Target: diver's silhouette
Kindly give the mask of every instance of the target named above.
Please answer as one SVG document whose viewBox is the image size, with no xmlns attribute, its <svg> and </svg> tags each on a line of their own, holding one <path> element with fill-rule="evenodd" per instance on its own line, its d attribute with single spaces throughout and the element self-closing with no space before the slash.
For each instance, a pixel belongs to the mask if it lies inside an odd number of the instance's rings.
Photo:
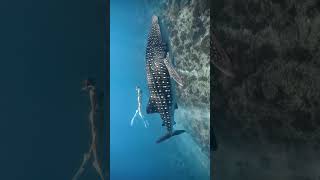
<svg viewBox="0 0 320 180">
<path fill-rule="evenodd" d="M 133 126 L 133 123 L 137 115 L 138 113 L 140 117 L 143 120 L 145 128 L 146 126 L 146 129 L 149 125 L 148 121 L 144 119 L 144 118 L 141 112 L 142 96 L 142 91 L 138 85 L 136 88 L 137 93 L 137 97 L 138 105 L 137 109 L 132 119 L 131 120 L 131 126 Z"/>
<path fill-rule="evenodd" d="M 82 89 L 82 91 L 88 92 L 90 101 L 90 106 L 89 119 L 91 127 L 92 139 L 92 141 L 88 152 L 84 154 L 84 157 L 82 163 L 80 167 L 72 179 L 73 180 L 77 180 L 81 175 L 85 169 L 84 167 L 86 164 L 91 158 L 92 155 L 93 160 L 92 164 L 96 171 L 100 177 L 101 180 L 105 180 L 104 179 L 102 172 L 100 164 L 99 166 L 97 151 L 96 146 L 96 138 L 97 134 L 96 129 L 94 123 L 98 106 L 97 100 L 96 89 L 93 82 L 88 79 L 84 81 L 84 86 Z"/>
</svg>

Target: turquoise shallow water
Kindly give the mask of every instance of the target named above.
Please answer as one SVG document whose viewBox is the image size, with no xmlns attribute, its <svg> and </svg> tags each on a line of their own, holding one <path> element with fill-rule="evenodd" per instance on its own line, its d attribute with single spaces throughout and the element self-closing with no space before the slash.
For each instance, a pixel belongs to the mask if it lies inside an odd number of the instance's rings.
<svg viewBox="0 0 320 180">
<path fill-rule="evenodd" d="M 148 92 L 146 83 L 145 64 L 145 49 L 147 36 L 150 28 L 152 15 L 150 5 L 147 9 L 145 2 L 136 0 L 132 1 L 125 1 L 111 0 L 111 12 L 110 53 L 111 58 L 110 63 L 110 102 L 111 106 L 110 113 L 110 136 L 110 171 L 111 180 L 128 180 L 132 179 L 149 180 L 163 180 L 161 179 L 174 180 L 178 179 L 187 180 L 205 180 L 209 179 L 209 163 L 206 159 L 205 155 L 201 154 L 198 147 L 189 134 L 183 134 L 160 144 L 155 143 L 156 139 L 165 133 L 165 129 L 161 125 L 162 123 L 159 114 L 146 115 L 144 106 L 148 100 Z M 142 109 L 146 119 L 149 121 L 150 127 L 145 129 L 142 120 L 137 118 L 133 127 L 130 126 L 130 121 L 135 112 L 137 106 L 137 102 L 135 88 L 136 84 L 140 86 L 143 92 L 143 102 Z M 176 128 L 180 128 L 178 124 Z"/>
</svg>

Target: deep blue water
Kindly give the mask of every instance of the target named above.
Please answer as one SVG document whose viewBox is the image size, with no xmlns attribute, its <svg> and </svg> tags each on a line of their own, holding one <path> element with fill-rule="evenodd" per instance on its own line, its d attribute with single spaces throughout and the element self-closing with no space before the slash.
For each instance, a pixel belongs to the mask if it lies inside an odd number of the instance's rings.
<svg viewBox="0 0 320 180">
<path fill-rule="evenodd" d="M 165 129 L 161 125 L 161 120 L 158 114 L 146 115 L 145 110 L 145 106 L 148 100 L 148 92 L 146 83 L 145 62 L 145 55 L 146 41 L 150 28 L 151 22 L 152 10 L 147 8 L 143 2 L 138 0 L 127 1 L 115 0 L 111 0 L 110 49 L 110 89 L 110 106 L 111 104 L 110 115 L 110 160 L 111 180 L 129 180 L 133 179 L 146 180 L 178 180 L 176 179 L 187 180 L 196 179 L 200 180 L 199 175 L 201 168 L 194 165 L 186 164 L 187 161 L 192 162 L 192 157 L 185 159 L 183 155 L 187 149 L 181 151 L 178 147 L 179 138 L 187 137 L 187 134 L 172 138 L 170 140 L 160 144 L 155 143 L 156 139 L 165 133 Z M 143 104 L 142 109 L 146 119 L 149 121 L 150 127 L 145 128 L 141 119 L 137 118 L 133 127 L 130 126 L 130 121 L 137 107 L 137 100 L 135 88 L 138 84 L 143 90 Z"/>
<path fill-rule="evenodd" d="M 69 180 L 80 164 L 83 152 L 87 151 L 90 136 L 87 115 L 89 107 L 87 96 L 80 93 L 81 81 L 88 76 L 105 78 L 101 76 L 105 58 L 106 28 L 105 24 L 106 4 L 103 0 L 94 0 L 90 1 L 84 0 L 57 0 L 51 1 L 33 0 L 27 1 L 21 0 L 15 1 L 5 0 L 0 2 L 0 20 L 1 24 L 0 33 L 0 79 L 1 83 L 0 96 L 0 138 L 1 142 L 0 155 L 0 180 Z M 92 179 L 97 177 L 89 171 L 85 175 L 84 179 Z"/>
</svg>

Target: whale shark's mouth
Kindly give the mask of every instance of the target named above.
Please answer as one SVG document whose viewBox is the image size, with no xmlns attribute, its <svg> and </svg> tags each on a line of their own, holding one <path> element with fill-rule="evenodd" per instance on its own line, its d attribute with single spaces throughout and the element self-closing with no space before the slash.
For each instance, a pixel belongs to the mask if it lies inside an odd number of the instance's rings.
<svg viewBox="0 0 320 180">
<path fill-rule="evenodd" d="M 154 15 L 152 17 L 152 23 L 157 23 L 158 21 L 158 17 Z"/>
</svg>

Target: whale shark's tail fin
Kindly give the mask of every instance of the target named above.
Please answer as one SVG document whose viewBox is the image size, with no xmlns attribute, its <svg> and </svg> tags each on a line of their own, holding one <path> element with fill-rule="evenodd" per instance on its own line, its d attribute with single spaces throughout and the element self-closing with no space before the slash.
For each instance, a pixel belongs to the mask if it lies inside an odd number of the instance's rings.
<svg viewBox="0 0 320 180">
<path fill-rule="evenodd" d="M 172 132 L 169 132 L 163 136 L 159 138 L 156 142 L 156 143 L 160 143 L 172 137 L 173 136 L 175 136 L 181 134 L 185 132 L 185 130 L 176 130 Z"/>
</svg>

